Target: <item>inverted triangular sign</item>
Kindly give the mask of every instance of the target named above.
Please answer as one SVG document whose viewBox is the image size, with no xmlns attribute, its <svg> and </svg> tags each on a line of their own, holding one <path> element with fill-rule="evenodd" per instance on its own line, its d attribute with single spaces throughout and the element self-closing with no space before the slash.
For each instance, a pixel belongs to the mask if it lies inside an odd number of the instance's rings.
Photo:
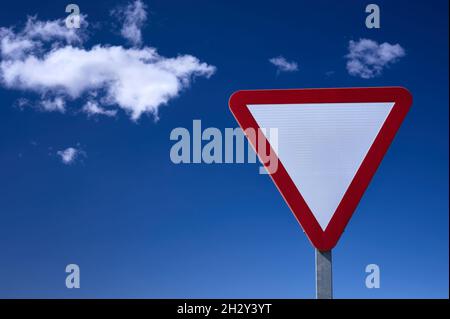
<svg viewBox="0 0 450 319">
<path fill-rule="evenodd" d="M 412 97 L 406 89 L 398 87 L 383 87 L 379 88 L 346 88 L 239 91 L 233 94 L 229 101 L 230 109 L 261 159 L 269 153 L 278 161 L 276 170 L 269 170 L 271 177 L 312 243 L 318 250 L 327 251 L 334 247 L 345 228 L 408 111 L 412 102 Z M 247 133 L 252 130 L 259 132 L 256 136 L 263 139 L 267 148 L 257 147 L 263 143 Z M 277 146 L 273 145 L 273 139 L 268 135 L 271 129 L 277 129 Z M 266 161 L 265 166 L 269 168 L 270 163 Z"/>
</svg>

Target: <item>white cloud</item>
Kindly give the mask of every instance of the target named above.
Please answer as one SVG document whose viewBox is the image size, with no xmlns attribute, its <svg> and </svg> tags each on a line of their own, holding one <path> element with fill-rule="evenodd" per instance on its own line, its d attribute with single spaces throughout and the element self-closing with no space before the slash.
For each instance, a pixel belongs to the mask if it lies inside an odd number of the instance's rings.
<svg viewBox="0 0 450 319">
<path fill-rule="evenodd" d="M 140 46 L 142 43 L 142 37 L 141 30 L 147 18 L 146 6 L 141 0 L 137 0 L 124 7 L 116 8 L 118 9 L 113 10 L 112 14 L 118 17 L 123 24 L 121 30 L 121 35 L 131 43 L 135 46 Z"/>
<path fill-rule="evenodd" d="M 215 68 L 199 61 L 196 57 L 187 55 L 170 58 L 159 56 L 153 48 L 133 49 L 125 49 L 120 46 L 107 47 L 98 45 L 89 50 L 68 46 L 51 51 L 41 58 L 31 55 L 23 59 L 1 61 L 0 67 L 3 83 L 6 87 L 32 91 L 43 94 L 64 94 L 71 99 L 81 98 L 84 93 L 105 91 L 102 103 L 112 106 L 116 105 L 123 109 L 131 114 L 132 119 L 136 120 L 145 112 L 156 114 L 158 107 L 165 104 L 172 98 L 176 97 L 183 88 L 188 87 L 193 76 L 210 76 L 214 73 Z"/>
<path fill-rule="evenodd" d="M 357 76 L 366 79 L 372 78 L 381 75 L 384 68 L 398 61 L 401 57 L 405 56 L 405 50 L 398 44 L 393 45 L 386 42 L 379 44 L 375 41 L 368 39 L 361 39 L 358 41 L 349 41 L 349 52 L 346 56 L 347 60 L 347 70 L 350 75 Z"/>
<path fill-rule="evenodd" d="M 79 31 L 83 31 L 87 25 L 86 18 L 84 15 L 80 15 L 80 23 L 81 29 L 75 28 L 67 28 L 63 19 L 59 19 L 51 21 L 39 21 L 36 16 L 28 17 L 28 19 L 24 29 L 22 32 L 26 38 L 39 39 L 45 41 L 63 40 L 67 43 L 81 43 L 83 40 L 84 34 Z"/>
<path fill-rule="evenodd" d="M 65 149 L 60 151 L 57 151 L 57 155 L 60 156 L 61 160 L 63 164 L 68 165 L 73 164 L 76 160 L 82 156 L 86 156 L 85 152 L 83 150 L 72 147 L 69 147 Z"/>
<path fill-rule="evenodd" d="M 20 36 L 16 36 L 11 29 L 4 28 L 0 28 L 0 52 L 3 58 L 14 57 L 22 57 L 23 53 L 24 53 L 34 48 L 36 44 L 32 40 L 28 38 L 24 38 Z"/>
<path fill-rule="evenodd" d="M 63 98 L 59 97 L 56 97 L 52 99 L 43 99 L 40 104 L 41 107 L 46 111 L 58 111 L 62 113 L 66 112 L 65 111 L 65 101 Z"/>
<path fill-rule="evenodd" d="M 280 56 L 279 56 L 277 57 L 276 57 L 269 59 L 269 62 L 276 66 L 278 72 L 293 72 L 298 71 L 298 64 L 294 61 L 288 62 L 284 57 Z"/>
<path fill-rule="evenodd" d="M 92 101 L 88 101 L 82 108 L 83 112 L 87 113 L 89 115 L 87 116 L 104 115 L 109 117 L 113 117 L 117 114 L 117 110 L 108 110 L 98 105 L 98 103 Z"/>
<path fill-rule="evenodd" d="M 0 62 L 0 82 L 5 88 L 34 92 L 41 96 L 40 104 L 45 111 L 64 111 L 67 107 L 67 102 L 75 100 L 83 100 L 84 111 L 89 114 L 94 113 L 111 116 L 113 110 L 119 108 L 127 112 L 133 120 L 139 119 L 142 114 L 147 113 L 157 116 L 159 107 L 168 103 L 170 99 L 177 97 L 182 90 L 189 87 L 192 79 L 197 76 L 210 77 L 215 71 L 215 67 L 199 61 L 196 57 L 189 55 L 182 55 L 172 58 L 161 57 L 155 48 L 145 46 L 141 48 L 128 48 L 98 44 L 90 48 L 84 48 L 82 44 L 83 36 L 70 29 L 65 28 L 62 20 L 43 22 L 30 17 L 25 28 L 18 32 L 4 28 L 0 28 L 0 39 L 2 58 Z M 87 107 L 86 100 L 95 103 Z M 36 26 L 33 32 L 31 26 Z"/>
<path fill-rule="evenodd" d="M 25 27 L 19 32 L 14 32 L 13 28 L 0 27 L 0 50 L 1 56 L 5 59 L 20 59 L 26 54 L 30 54 L 34 51 L 40 51 L 46 43 L 51 42 L 53 47 L 57 47 L 66 44 L 78 44 L 82 43 L 85 37 L 84 31 L 87 24 L 85 16 L 80 15 L 80 23 L 83 29 L 67 28 L 63 20 L 59 19 L 51 21 L 39 21 L 36 16 L 28 17 Z"/>
</svg>

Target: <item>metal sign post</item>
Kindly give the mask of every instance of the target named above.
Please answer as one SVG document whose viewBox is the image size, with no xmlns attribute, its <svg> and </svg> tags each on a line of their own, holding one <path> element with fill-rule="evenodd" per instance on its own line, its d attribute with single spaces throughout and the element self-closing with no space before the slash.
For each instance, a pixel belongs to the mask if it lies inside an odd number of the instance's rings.
<svg viewBox="0 0 450 319">
<path fill-rule="evenodd" d="M 332 254 L 331 250 L 327 251 L 321 251 L 315 248 L 316 260 L 316 299 L 332 299 Z"/>
</svg>

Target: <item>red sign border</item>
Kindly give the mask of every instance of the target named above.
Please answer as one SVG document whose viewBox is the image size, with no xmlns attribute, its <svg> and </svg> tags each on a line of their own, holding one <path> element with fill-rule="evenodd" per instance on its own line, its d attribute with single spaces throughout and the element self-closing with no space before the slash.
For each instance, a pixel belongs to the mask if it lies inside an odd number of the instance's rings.
<svg viewBox="0 0 450 319">
<path fill-rule="evenodd" d="M 368 88 L 340 88 L 306 89 L 258 90 L 244 90 L 233 93 L 229 101 L 230 110 L 245 133 L 246 129 L 251 128 L 256 131 L 260 128 L 246 105 L 271 104 L 319 103 L 358 103 L 381 102 L 395 102 L 392 109 L 359 168 L 343 198 L 338 206 L 325 231 L 323 231 L 305 201 L 288 174 L 281 161 L 278 161 L 278 169 L 270 175 L 281 194 L 313 245 L 321 251 L 328 251 L 335 247 L 344 230 L 389 147 L 409 110 L 412 103 L 412 96 L 408 90 L 402 87 L 372 87 Z M 257 154 L 257 142 L 246 134 Z M 270 150 L 271 154 L 275 154 L 269 142 L 265 140 Z M 270 164 L 265 162 L 266 167 Z"/>
</svg>

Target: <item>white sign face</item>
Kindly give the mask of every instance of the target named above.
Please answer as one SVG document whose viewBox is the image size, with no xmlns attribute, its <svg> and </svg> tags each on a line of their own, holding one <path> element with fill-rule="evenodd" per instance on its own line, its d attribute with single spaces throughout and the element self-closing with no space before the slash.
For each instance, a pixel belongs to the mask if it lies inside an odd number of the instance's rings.
<svg viewBox="0 0 450 319">
<path fill-rule="evenodd" d="M 323 230 L 325 230 L 349 186 L 387 117 L 394 106 L 394 102 L 375 103 L 327 103 L 305 104 L 268 104 L 248 105 L 248 109 L 260 128 L 278 128 L 278 143 L 277 156 L 295 185 L 301 194 Z"/>
</svg>

